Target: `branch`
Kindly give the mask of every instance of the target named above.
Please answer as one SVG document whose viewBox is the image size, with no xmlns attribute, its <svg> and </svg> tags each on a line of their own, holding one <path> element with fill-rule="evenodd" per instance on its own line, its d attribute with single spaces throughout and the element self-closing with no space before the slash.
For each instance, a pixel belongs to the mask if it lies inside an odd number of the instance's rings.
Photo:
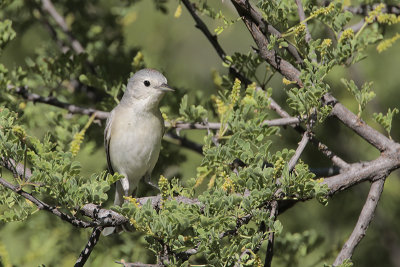
<svg viewBox="0 0 400 267">
<path fill-rule="evenodd" d="M 293 125 L 297 125 L 300 123 L 300 119 L 295 117 L 285 117 L 287 118 L 282 118 L 270 120 L 265 120 L 263 123 L 263 125 L 272 126 L 280 126 Z"/>
<path fill-rule="evenodd" d="M 253 22 L 251 15 L 252 10 L 254 10 L 249 2 L 245 0 L 231 0 L 237 11 L 250 32 L 254 40 L 258 47 L 260 56 L 275 69 L 291 81 L 295 81 L 298 86 L 303 86 L 302 82 L 299 77 L 301 72 L 296 68 L 289 62 L 284 59 L 277 54 L 275 50 L 270 50 L 267 48 L 269 43 L 268 39 L 260 29 L 257 23 Z"/>
<path fill-rule="evenodd" d="M 179 146 L 189 149 L 202 155 L 203 153 L 203 149 L 202 145 L 197 143 L 190 140 L 185 137 L 178 136 L 176 133 L 170 132 L 168 132 L 164 134 L 164 138 L 165 137 L 167 141 L 170 137 L 173 141 L 170 142 L 173 143 Z"/>
<path fill-rule="evenodd" d="M 54 97 L 44 97 L 34 93 L 29 92 L 26 87 L 15 87 L 9 85 L 7 89 L 14 89 L 15 93 L 19 94 L 25 99 L 29 101 L 43 103 L 61 108 L 66 109 L 69 113 L 74 114 L 81 114 L 90 116 L 95 113 L 95 118 L 104 120 L 108 118 L 109 112 L 102 111 L 90 108 L 86 108 L 63 102 Z"/>
<path fill-rule="evenodd" d="M 221 59 L 224 60 L 225 54 L 223 51 L 216 38 L 210 38 L 211 34 L 206 26 L 197 15 L 193 6 L 188 0 L 184 0 L 183 2 L 196 22 L 197 25 L 210 41 L 213 46 L 216 50 Z M 252 18 L 254 20 L 258 23 L 259 27 L 265 32 L 279 36 L 282 34 L 273 27 L 265 22 L 262 17 L 251 5 L 240 0 L 231 0 L 236 2 L 239 7 L 247 7 L 248 11 Z M 326 145 L 322 143 L 311 133 L 310 141 L 326 156 L 337 166 L 344 169 L 349 165 L 346 162 L 332 152 Z M 275 111 L 283 118 L 289 118 L 290 116 L 287 112 L 282 109 L 271 97 L 270 100 L 270 108 Z M 289 44 L 289 51 L 294 55 L 297 60 L 302 62 L 302 60 L 298 54 L 297 49 L 293 46 Z M 295 127 L 296 130 L 302 133 L 305 131 L 300 127 Z M 274 126 L 272 125 L 267 122 L 268 126 Z M 299 75 L 300 71 L 297 71 L 298 76 Z M 261 88 L 258 89 L 262 90 Z"/>
<path fill-rule="evenodd" d="M 0 156 L 0 161 L 2 166 L 3 166 L 7 169 L 13 173 L 14 178 L 18 177 L 22 177 L 25 180 L 29 180 L 29 179 L 32 175 L 32 173 L 30 169 L 25 167 L 22 163 L 16 163 L 14 159 L 3 157 Z M 24 176 L 25 174 L 25 178 Z"/>
<path fill-rule="evenodd" d="M 146 264 L 137 262 L 135 263 L 127 263 L 123 261 L 119 262 L 117 261 L 116 263 L 123 265 L 125 267 L 160 267 L 163 265 L 155 264 Z"/>
<path fill-rule="evenodd" d="M 270 231 L 267 244 L 266 256 L 265 257 L 264 267 L 271 267 L 272 260 L 273 256 L 274 238 L 274 231 Z M 275 221 L 277 217 L 278 213 L 278 205 L 277 201 L 273 201 L 271 204 L 271 211 L 270 216 L 269 218 L 274 220 Z"/>
<path fill-rule="evenodd" d="M 0 184 L 5 187 L 20 195 L 26 199 L 30 201 L 37 206 L 39 210 L 43 210 L 47 211 L 68 222 L 77 227 L 84 228 L 99 226 L 97 223 L 93 222 L 88 222 L 80 220 L 75 217 L 69 215 L 62 212 L 58 209 L 47 204 L 38 199 L 31 194 L 26 192 L 19 187 L 16 186 L 10 183 L 4 179 L 0 177 Z"/>
<path fill-rule="evenodd" d="M 308 26 L 306 20 L 305 22 L 306 18 L 302 4 L 301 0 L 295 0 L 297 7 L 300 20 L 300 22 L 304 24 L 305 26 L 306 33 L 305 40 L 308 44 L 311 40 L 311 38 L 312 38 L 308 28 Z"/>
<path fill-rule="evenodd" d="M 235 2 L 238 6 L 244 10 L 246 10 L 248 14 L 251 18 L 258 26 L 260 29 L 264 34 L 265 35 L 269 34 L 274 35 L 278 38 L 282 38 L 282 34 L 275 28 L 263 19 L 263 16 L 257 11 L 253 8 L 249 1 L 241 0 L 234 0 L 233 3 L 235 6 Z M 288 45 L 287 49 L 291 55 L 295 58 L 297 63 L 303 63 L 303 60 L 298 51 L 296 47 L 287 40 L 288 44 Z"/>
<path fill-rule="evenodd" d="M 350 165 L 347 163 L 332 151 L 324 144 L 316 138 L 313 132 L 310 132 L 309 140 L 313 145 L 317 147 L 317 149 L 329 159 L 337 166 L 342 169 L 345 169 Z M 276 112 L 283 118 L 289 118 L 290 116 L 285 110 L 281 108 L 279 104 L 275 102 L 271 97 L 270 100 L 270 108 Z M 293 125 L 293 128 L 298 132 L 304 135 L 305 129 L 297 125 Z"/>
<path fill-rule="evenodd" d="M 92 233 L 90 237 L 88 242 L 85 247 L 80 254 L 74 266 L 75 267 L 81 267 L 85 264 L 91 253 L 98 241 L 100 237 L 103 227 L 97 227 L 95 228 L 94 228 Z"/>
<path fill-rule="evenodd" d="M 373 180 L 377 179 L 376 177 L 388 176 L 392 171 L 400 167 L 399 155 L 393 154 L 380 156 L 380 157 L 372 161 L 365 163 L 359 163 L 351 164 L 349 168 L 347 168 L 346 172 L 324 179 L 323 184 L 326 184 L 330 188 L 329 195 L 335 194 L 366 180 Z M 397 146 L 398 150 L 399 148 L 398 144 Z"/>
<path fill-rule="evenodd" d="M 50 0 L 42 0 L 42 9 L 48 13 L 55 20 L 57 24 L 68 37 L 68 38 L 71 43 L 72 47 L 77 54 L 83 53 L 84 51 L 83 47 L 82 46 L 79 41 L 75 38 L 68 28 L 67 24 L 62 16 L 58 13 L 53 4 Z"/>
<path fill-rule="evenodd" d="M 379 200 L 382 193 L 386 177 L 382 177 L 374 182 L 372 184 L 366 201 L 361 212 L 355 227 L 352 233 L 340 252 L 333 264 L 333 266 L 337 266 L 343 263 L 345 259 L 350 259 L 352 256 L 355 248 L 359 243 L 365 235 L 368 227 L 372 220 Z"/>
<path fill-rule="evenodd" d="M 297 162 L 305 148 L 309 140 L 309 134 L 306 130 L 306 132 L 304 132 L 302 139 L 299 144 L 295 152 L 295 153 L 290 160 L 288 164 L 288 169 L 290 173 L 294 168 Z"/>
<path fill-rule="evenodd" d="M 324 104 L 333 106 L 331 114 L 335 116 L 345 125 L 351 129 L 368 142 L 382 152 L 391 149 L 395 146 L 395 142 L 391 140 L 379 132 L 368 125 L 336 100 L 334 97 L 329 94 L 323 96 L 322 100 Z"/>
<path fill-rule="evenodd" d="M 197 14 L 195 6 L 188 0 L 182 0 L 183 3 L 190 14 L 192 16 L 196 23 L 195 27 L 199 29 L 206 37 L 210 42 L 223 62 L 230 64 L 230 63 L 226 58 L 226 54 L 222 47 L 221 47 L 219 43 L 216 35 L 211 34 L 211 33 L 206 25 Z M 229 72 L 231 73 L 240 80 L 246 84 L 250 84 L 252 82 L 239 72 L 236 67 L 231 65 L 229 68 Z"/>
</svg>

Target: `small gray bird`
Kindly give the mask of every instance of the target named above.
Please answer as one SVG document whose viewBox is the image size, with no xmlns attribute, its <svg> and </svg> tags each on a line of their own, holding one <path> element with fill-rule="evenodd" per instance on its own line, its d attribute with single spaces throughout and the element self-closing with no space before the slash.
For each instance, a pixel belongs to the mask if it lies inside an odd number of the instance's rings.
<svg viewBox="0 0 400 267">
<path fill-rule="evenodd" d="M 122 205 L 124 201 L 124 196 L 131 196 L 137 188 L 140 180 L 144 177 L 146 182 L 150 184 L 151 173 L 158 159 L 161 146 L 161 140 L 164 133 L 164 122 L 158 105 L 166 91 L 174 91 L 167 83 L 167 79 L 158 71 L 151 69 L 142 69 L 134 74 L 129 80 L 126 90 L 120 102 L 111 112 L 106 124 L 104 135 L 104 141 L 107 158 L 108 167 L 111 174 L 117 172 L 125 176 L 116 183 L 116 189 L 114 205 Z M 115 231 L 113 227 L 108 227 L 103 232 L 104 236 L 110 234 Z"/>
</svg>

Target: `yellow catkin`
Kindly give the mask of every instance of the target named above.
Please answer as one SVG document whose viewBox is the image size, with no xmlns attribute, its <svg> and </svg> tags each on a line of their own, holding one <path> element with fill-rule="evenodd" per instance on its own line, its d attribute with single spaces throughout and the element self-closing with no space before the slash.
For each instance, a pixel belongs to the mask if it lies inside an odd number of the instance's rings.
<svg viewBox="0 0 400 267">
<path fill-rule="evenodd" d="M 96 113 L 93 113 L 84 127 L 81 131 L 75 134 L 72 141 L 70 145 L 70 151 L 74 157 L 75 156 L 76 156 L 80 150 L 80 148 L 82 141 L 83 141 L 86 130 L 88 129 L 94 120 Z"/>
<path fill-rule="evenodd" d="M 232 106 L 236 104 L 240 97 L 241 82 L 240 80 L 236 78 L 233 85 L 230 97 L 231 103 Z"/>
<path fill-rule="evenodd" d="M 312 12 L 310 16 L 316 16 L 322 14 L 326 15 L 330 13 L 334 10 L 334 5 L 335 4 L 331 3 L 326 7 L 323 7 L 318 9 L 313 12 Z"/>
<path fill-rule="evenodd" d="M 347 39 L 352 39 L 354 37 L 354 33 L 353 29 L 349 28 L 345 30 L 344 30 L 342 34 L 339 39 L 339 43 L 340 43 Z"/>
<path fill-rule="evenodd" d="M 377 5 L 374 10 L 371 11 L 367 14 L 369 15 L 365 17 L 365 21 L 370 24 L 371 23 L 381 14 L 382 14 L 382 10 L 385 6 L 386 5 L 382 3 L 378 5 Z"/>
<path fill-rule="evenodd" d="M 283 84 L 288 85 L 296 83 L 295 81 L 291 81 L 284 77 L 283 78 L 282 80 Z"/>
<path fill-rule="evenodd" d="M 174 16 L 175 18 L 179 18 L 181 16 L 182 12 L 182 6 L 179 4 L 177 7 L 176 12 L 175 10 Z"/>
<path fill-rule="evenodd" d="M 400 35 L 398 32 L 395 36 L 389 39 L 382 41 L 378 44 L 376 48 L 379 53 L 380 53 L 386 50 L 392 46 L 399 38 L 400 40 Z"/>
</svg>

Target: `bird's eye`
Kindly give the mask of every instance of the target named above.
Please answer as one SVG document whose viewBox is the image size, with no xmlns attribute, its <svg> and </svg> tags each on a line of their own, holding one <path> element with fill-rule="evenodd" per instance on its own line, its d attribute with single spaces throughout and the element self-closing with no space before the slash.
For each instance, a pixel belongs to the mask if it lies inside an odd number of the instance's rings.
<svg viewBox="0 0 400 267">
<path fill-rule="evenodd" d="M 145 86 L 148 87 L 150 86 L 150 82 L 147 80 L 145 80 L 144 83 Z"/>
</svg>

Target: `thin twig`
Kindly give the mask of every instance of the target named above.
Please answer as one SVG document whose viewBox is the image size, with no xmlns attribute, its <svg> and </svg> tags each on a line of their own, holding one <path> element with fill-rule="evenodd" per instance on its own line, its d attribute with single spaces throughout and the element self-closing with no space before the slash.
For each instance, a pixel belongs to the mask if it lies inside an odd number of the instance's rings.
<svg viewBox="0 0 400 267">
<path fill-rule="evenodd" d="M 127 263 L 123 261 L 116 261 L 116 263 L 123 265 L 125 267 L 160 267 L 163 265 L 155 264 L 146 264 L 137 262 L 135 263 Z"/>
<path fill-rule="evenodd" d="M 103 227 L 95 227 L 85 247 L 81 252 L 74 266 L 75 267 L 81 267 L 85 264 L 91 253 L 98 241 L 100 237 Z"/>
<path fill-rule="evenodd" d="M 270 231 L 268 238 L 266 255 L 265 258 L 264 267 L 271 267 L 272 260 L 273 256 L 274 238 L 274 231 Z M 275 221 L 277 217 L 278 213 L 278 203 L 276 200 L 271 203 L 271 211 L 269 219 Z"/>
<path fill-rule="evenodd" d="M 20 95 L 25 99 L 29 101 L 43 103 L 61 108 L 66 109 L 69 113 L 74 114 L 93 115 L 95 112 L 95 118 L 104 120 L 108 118 L 109 114 L 108 112 L 98 110 L 90 108 L 86 108 L 63 102 L 54 97 L 47 97 L 41 96 L 37 94 L 29 92 L 26 87 L 20 87 L 8 86 L 9 89 L 14 89 L 14 92 Z"/>
<path fill-rule="evenodd" d="M 49 13 L 51 17 L 55 20 L 57 24 L 68 37 L 68 38 L 71 43 L 72 47 L 77 54 L 83 53 L 84 51 L 83 47 L 80 43 L 73 35 L 69 29 L 67 24 L 62 16 L 58 13 L 53 4 L 50 0 L 42 0 L 42 9 Z"/>
<path fill-rule="evenodd" d="M 216 35 L 211 34 L 211 33 L 206 25 L 196 13 L 196 9 L 192 3 L 188 0 L 182 0 L 183 3 L 195 21 L 196 23 L 196 28 L 198 28 L 206 37 L 212 45 L 220 58 L 221 58 L 223 62 L 230 64 L 230 63 L 226 58 L 226 54 L 225 52 L 219 43 Z M 251 82 L 243 75 L 240 72 L 236 67 L 231 65 L 229 68 L 230 73 L 231 73 L 236 77 L 246 84 L 250 84 Z"/>
<path fill-rule="evenodd" d="M 345 260 L 351 258 L 356 247 L 360 242 L 365 235 L 366 231 L 374 216 L 375 211 L 379 200 L 382 193 L 386 177 L 382 177 L 382 178 L 372 183 L 367 199 L 364 205 L 357 222 L 352 233 L 340 252 L 333 264 L 333 266 L 337 266 L 342 264 Z"/>
<path fill-rule="evenodd" d="M 306 18 L 302 4 L 301 0 L 295 0 L 297 6 L 299 18 L 300 18 L 300 22 L 304 24 L 305 26 L 306 33 L 305 37 L 305 41 L 308 43 L 310 42 L 312 37 L 311 36 L 310 31 L 309 31 L 307 22 L 306 21 L 305 22 Z"/>
<path fill-rule="evenodd" d="M 318 150 L 328 158 L 337 166 L 342 169 L 345 169 L 350 165 L 347 163 L 333 152 L 327 146 L 317 139 L 313 133 L 314 132 L 310 132 L 310 136 L 309 137 L 312 144 L 317 147 Z M 291 116 L 277 103 L 271 98 L 269 99 L 270 103 L 270 108 L 276 112 L 283 118 L 288 118 Z M 303 135 L 306 130 L 301 127 L 298 125 L 292 125 L 295 130 Z"/>
<path fill-rule="evenodd" d="M 290 173 L 294 168 L 297 162 L 304 150 L 309 140 L 309 134 L 306 130 L 306 132 L 304 132 L 303 136 L 295 152 L 295 153 L 290 160 L 288 164 L 288 169 Z"/>
</svg>

